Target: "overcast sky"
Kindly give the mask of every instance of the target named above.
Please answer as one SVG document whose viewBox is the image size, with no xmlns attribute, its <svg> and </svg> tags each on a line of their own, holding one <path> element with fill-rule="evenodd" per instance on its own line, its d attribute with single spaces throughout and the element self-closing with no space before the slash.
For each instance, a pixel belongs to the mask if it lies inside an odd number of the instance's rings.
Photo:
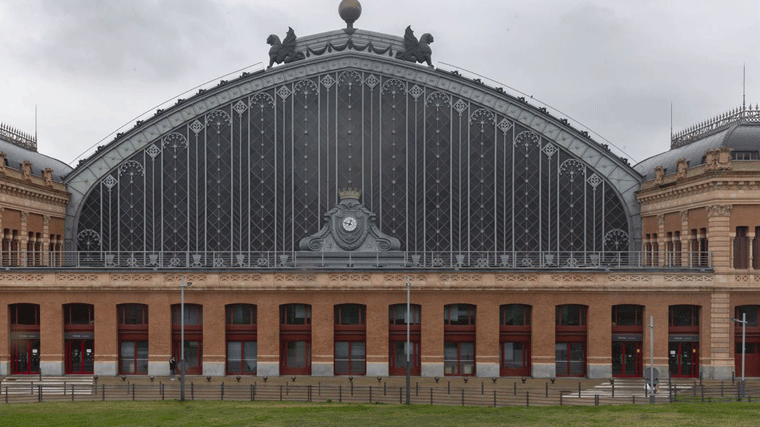
<svg viewBox="0 0 760 427">
<path fill-rule="evenodd" d="M 746 94 L 748 103 L 760 103 L 760 0 L 669 1 L 661 0 L 628 2 L 605 0 L 361 0 L 363 12 L 354 27 L 401 36 L 410 24 L 418 36 L 429 31 L 434 37 L 433 62 L 437 67 L 466 69 L 532 96 L 561 112 L 555 115 L 574 119 L 620 148 L 635 163 L 669 148 L 671 102 L 676 131 L 742 105 L 742 66 L 746 64 Z M 38 150 L 68 163 L 91 146 L 112 141 L 111 134 L 127 123 L 130 129 L 136 116 L 201 84 L 248 66 L 247 72 L 262 68 L 268 60 L 266 38 L 271 32 L 283 38 L 290 25 L 300 37 L 346 27 L 336 11 L 340 0 L 110 0 L 0 0 L 0 121 L 33 134 L 35 103 L 38 107 Z"/>
</svg>

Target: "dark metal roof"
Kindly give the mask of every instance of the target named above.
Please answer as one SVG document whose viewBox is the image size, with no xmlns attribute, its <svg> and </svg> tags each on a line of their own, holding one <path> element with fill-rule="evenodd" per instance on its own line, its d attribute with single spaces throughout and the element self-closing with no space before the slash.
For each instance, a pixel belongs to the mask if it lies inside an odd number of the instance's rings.
<svg viewBox="0 0 760 427">
<path fill-rule="evenodd" d="M 32 164 L 32 175 L 42 177 L 45 169 L 49 168 L 53 170 L 53 181 L 62 182 L 64 176 L 73 169 L 66 164 L 58 160 L 40 153 L 19 146 L 0 137 L 0 150 L 6 154 L 5 158 L 9 167 L 14 169 L 21 170 L 24 161 L 30 161 Z"/>
<path fill-rule="evenodd" d="M 646 181 L 654 178 L 654 167 L 661 166 L 666 169 L 666 174 L 675 172 L 678 159 L 685 158 L 691 168 L 702 164 L 705 151 L 721 147 L 727 147 L 732 148 L 734 152 L 743 151 L 760 151 L 760 122 L 741 120 L 719 131 L 707 134 L 703 137 L 687 144 L 649 158 L 637 164 L 634 168 L 645 177 Z"/>
</svg>

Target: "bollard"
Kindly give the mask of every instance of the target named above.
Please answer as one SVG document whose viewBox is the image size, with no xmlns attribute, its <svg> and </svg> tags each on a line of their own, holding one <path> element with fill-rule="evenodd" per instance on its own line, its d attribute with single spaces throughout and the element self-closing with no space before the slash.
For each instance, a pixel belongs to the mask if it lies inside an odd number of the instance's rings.
<svg viewBox="0 0 760 427">
<path fill-rule="evenodd" d="M 282 401 L 283 399 L 283 388 L 281 384 L 279 387 L 279 400 Z"/>
<path fill-rule="evenodd" d="M 321 396 L 321 382 L 322 381 L 318 382 L 318 396 L 322 397 Z"/>
<path fill-rule="evenodd" d="M 285 395 L 289 395 L 289 387 L 288 383 L 285 383 Z"/>
<path fill-rule="evenodd" d="M 612 398 L 616 397 L 615 396 L 615 382 L 613 381 L 611 382 L 612 388 Z"/>
<path fill-rule="evenodd" d="M 165 398 L 164 391 L 164 386 L 161 382 L 159 385 L 159 386 L 161 397 L 162 402 Z"/>
<path fill-rule="evenodd" d="M 194 382 L 191 382 L 191 401 L 194 400 Z"/>
<path fill-rule="evenodd" d="M 595 406 L 599 406 L 599 395 L 597 394 L 595 394 Z"/>
<path fill-rule="evenodd" d="M 342 403 L 342 385 L 339 385 L 339 403 Z"/>
<path fill-rule="evenodd" d="M 254 385 L 252 383 L 250 386 L 250 401 L 254 401 L 254 393 L 253 389 Z"/>
<path fill-rule="evenodd" d="M 636 402 L 635 395 L 636 394 L 632 395 L 632 404 L 634 404 L 635 406 Z"/>
<path fill-rule="evenodd" d="M 484 395 L 484 384 L 485 383 L 481 382 L 481 395 Z"/>
<path fill-rule="evenodd" d="M 41 402 L 43 401 L 43 396 L 42 385 L 38 385 L 38 401 Z"/>
<path fill-rule="evenodd" d="M 722 380 L 721 383 L 721 397 L 724 397 L 724 385 Z"/>
<path fill-rule="evenodd" d="M 72 384 L 71 393 L 71 401 L 74 402 L 75 394 L 75 388 L 74 384 Z"/>
<path fill-rule="evenodd" d="M 66 381 L 64 381 L 63 384 L 63 395 L 65 396 L 67 392 L 66 387 Z"/>
<path fill-rule="evenodd" d="M 465 391 L 463 387 L 461 390 L 461 405 L 464 406 L 465 402 L 465 396 L 464 398 Z"/>
<path fill-rule="evenodd" d="M 135 384 L 132 384 L 132 399 L 134 402 L 135 398 Z"/>
<path fill-rule="evenodd" d="M 560 397 L 559 404 L 561 406 L 563 406 L 563 397 L 562 392 L 560 392 L 559 397 Z"/>
<path fill-rule="evenodd" d="M 526 391 L 526 407 L 529 407 L 529 391 Z"/>
<path fill-rule="evenodd" d="M 545 385 L 545 397 L 549 398 L 548 397 L 548 381 Z"/>
<path fill-rule="evenodd" d="M 308 395 L 307 400 L 308 402 L 312 402 L 312 385 L 309 385 L 308 388 Z M 371 389 L 370 391 L 370 400 L 371 398 Z"/>
<path fill-rule="evenodd" d="M 431 386 L 430 391 L 430 404 L 433 405 L 433 389 Z"/>
<path fill-rule="evenodd" d="M 701 400 L 703 404 L 704 402 L 704 386 L 701 386 Z"/>
<path fill-rule="evenodd" d="M 580 399 L 581 395 L 581 384 L 579 381 L 578 386 L 578 396 Z"/>
<path fill-rule="evenodd" d="M 415 396 L 419 396 L 419 384 L 417 381 L 415 384 Z"/>
<path fill-rule="evenodd" d="M 224 382 L 222 382 L 220 388 L 220 400 L 223 401 L 224 399 L 224 393 L 225 391 L 224 386 Z"/>
<path fill-rule="evenodd" d="M 514 382 L 513 387 L 513 392 L 514 396 L 516 396 L 517 388 L 516 382 Z"/>
<path fill-rule="evenodd" d="M 350 381 L 350 395 L 353 396 L 354 394 L 354 385 L 353 381 Z"/>
<path fill-rule="evenodd" d="M 102 395 L 102 401 L 105 401 L 105 384 L 103 384 L 101 385 Z"/>
<path fill-rule="evenodd" d="M 494 408 L 498 407 L 497 406 L 497 393 L 495 389 L 493 392 L 493 400 Z"/>
<path fill-rule="evenodd" d="M 450 396 L 451 389 L 450 380 L 448 383 L 448 387 L 447 385 L 448 389 L 447 392 Z"/>
<path fill-rule="evenodd" d="M 256 397 L 256 389 L 257 385 L 258 384 L 254 383 L 253 388 L 253 395 L 252 400 L 255 401 Z"/>
<path fill-rule="evenodd" d="M 372 387 L 370 384 L 369 389 L 369 403 L 372 403 Z"/>
<path fill-rule="evenodd" d="M 400 404 L 404 403 L 402 401 L 402 396 L 403 388 L 401 387 L 399 387 L 399 404 Z"/>
</svg>

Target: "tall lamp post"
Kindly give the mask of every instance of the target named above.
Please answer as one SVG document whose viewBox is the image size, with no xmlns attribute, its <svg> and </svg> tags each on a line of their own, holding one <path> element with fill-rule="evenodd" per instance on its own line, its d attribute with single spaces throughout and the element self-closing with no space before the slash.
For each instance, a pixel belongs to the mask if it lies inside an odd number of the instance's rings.
<svg viewBox="0 0 760 427">
<path fill-rule="evenodd" d="M 746 312 L 742 314 L 742 319 L 732 318 L 733 322 L 742 324 L 742 367 L 740 387 L 740 398 L 744 398 L 745 388 L 745 351 L 746 323 L 747 325 L 746 316 Z"/>
<path fill-rule="evenodd" d="M 185 400 L 185 378 L 186 364 L 184 354 L 184 325 L 185 321 L 184 317 L 184 289 L 192 285 L 192 282 L 185 282 L 184 274 L 181 279 L 181 283 L 180 287 L 181 291 L 181 301 L 180 318 L 181 328 L 180 347 L 181 351 L 180 360 L 180 375 L 181 401 L 184 402 Z"/>
<path fill-rule="evenodd" d="M 407 274 L 407 282 L 406 287 L 407 295 L 406 329 L 407 334 L 406 345 L 406 403 L 408 406 L 410 403 L 410 351 L 411 353 L 410 337 L 410 278 Z"/>
</svg>

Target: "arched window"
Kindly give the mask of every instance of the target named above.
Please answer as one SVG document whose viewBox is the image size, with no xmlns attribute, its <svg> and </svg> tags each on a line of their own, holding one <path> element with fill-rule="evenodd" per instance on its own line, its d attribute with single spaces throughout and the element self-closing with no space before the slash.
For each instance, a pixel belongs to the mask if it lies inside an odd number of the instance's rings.
<svg viewBox="0 0 760 427">
<path fill-rule="evenodd" d="M 531 306 L 522 304 L 509 304 L 500 306 L 500 372 L 502 376 L 531 376 Z"/>
<path fill-rule="evenodd" d="M 257 371 L 257 306 L 250 304 L 230 304 L 226 306 L 226 331 L 227 353 L 227 374 L 240 374 L 255 375 Z"/>
<path fill-rule="evenodd" d="M 586 375 L 587 318 L 587 305 L 568 304 L 556 306 L 555 324 L 555 360 L 557 377 L 582 377 Z"/>
<path fill-rule="evenodd" d="M 462 376 L 475 375 L 476 370 L 475 359 L 475 340 L 476 336 L 475 323 L 476 306 L 468 304 L 451 304 L 444 307 L 444 374 Z"/>
<path fill-rule="evenodd" d="M 339 375 L 364 375 L 366 371 L 366 306 L 359 304 L 340 304 L 334 306 L 334 374 Z"/>
<path fill-rule="evenodd" d="M 390 375 L 406 375 L 407 345 L 407 304 L 394 304 L 389 307 L 389 358 L 390 362 L 389 367 L 389 371 Z M 421 306 L 416 304 L 410 304 L 409 311 L 409 341 L 411 345 L 411 350 L 409 353 L 410 371 L 410 375 L 418 376 L 421 372 L 420 343 L 421 339 L 421 327 L 420 322 L 421 316 Z"/>
</svg>

